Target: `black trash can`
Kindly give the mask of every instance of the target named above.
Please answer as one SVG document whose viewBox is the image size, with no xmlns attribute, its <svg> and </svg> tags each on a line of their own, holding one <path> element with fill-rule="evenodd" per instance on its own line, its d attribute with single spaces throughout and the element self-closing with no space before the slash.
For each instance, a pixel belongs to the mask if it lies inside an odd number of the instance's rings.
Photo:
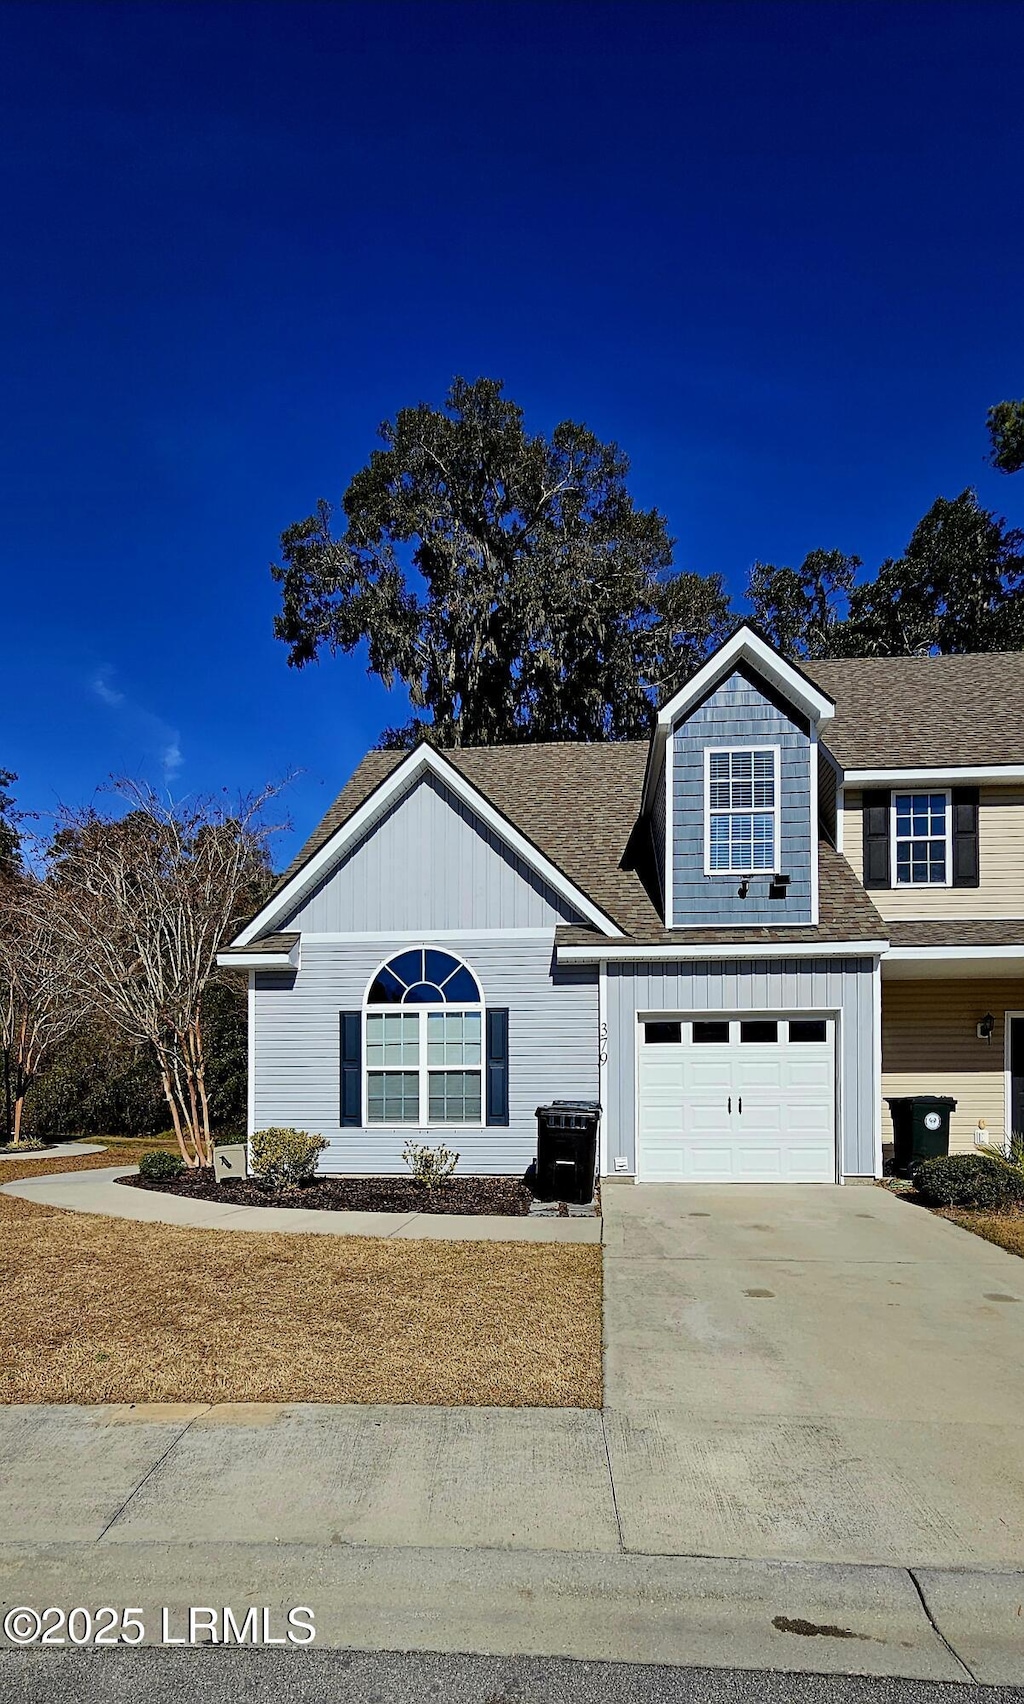
<svg viewBox="0 0 1024 1704">
<path fill-rule="evenodd" d="M 537 1153 L 535 1173 L 531 1186 L 537 1199 L 585 1205 L 593 1199 L 596 1168 L 597 1137 L 601 1108 L 598 1102 L 565 1100 L 537 1108 Z"/>
<path fill-rule="evenodd" d="M 918 1095 L 909 1097 L 886 1097 L 891 1112 L 894 1135 L 894 1170 L 905 1176 L 919 1160 L 948 1155 L 950 1114 L 956 1107 L 957 1101 L 949 1096 Z"/>
</svg>

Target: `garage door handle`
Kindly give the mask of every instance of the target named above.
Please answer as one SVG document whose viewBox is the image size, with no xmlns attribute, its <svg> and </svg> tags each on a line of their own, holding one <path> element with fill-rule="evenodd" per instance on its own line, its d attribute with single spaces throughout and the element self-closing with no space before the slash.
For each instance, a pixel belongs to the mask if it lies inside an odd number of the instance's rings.
<svg viewBox="0 0 1024 1704">
<path fill-rule="evenodd" d="M 740 1114 L 742 1114 L 742 1097 L 739 1097 L 738 1108 Z"/>
<path fill-rule="evenodd" d="M 728 1110 L 731 1115 L 732 1109 L 732 1102 L 731 1095 L 728 1099 Z"/>
</svg>

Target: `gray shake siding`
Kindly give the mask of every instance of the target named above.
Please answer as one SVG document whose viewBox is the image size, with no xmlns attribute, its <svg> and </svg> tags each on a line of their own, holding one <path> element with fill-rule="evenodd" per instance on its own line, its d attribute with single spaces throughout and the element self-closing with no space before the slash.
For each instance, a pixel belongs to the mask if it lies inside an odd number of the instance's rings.
<svg viewBox="0 0 1024 1704">
<path fill-rule="evenodd" d="M 448 937 L 437 944 L 465 959 L 477 975 L 487 1004 L 509 1008 L 509 1126 L 471 1130 L 417 1127 L 341 1129 L 339 1012 L 361 1008 L 368 982 L 382 960 L 410 946 L 409 938 L 348 941 L 302 941 L 300 969 L 296 973 L 258 972 L 255 977 L 255 1129 L 283 1123 L 316 1132 L 330 1139 L 320 1165 L 324 1172 L 408 1172 L 400 1155 L 407 1139 L 446 1143 L 461 1152 L 461 1173 L 514 1173 L 523 1171 L 535 1154 L 535 1106 L 556 1097 L 596 1099 L 598 1091 L 598 993 L 596 967 L 553 968 L 553 934 L 528 936 L 467 934 L 455 941 Z"/>
<path fill-rule="evenodd" d="M 870 958 L 815 960 L 780 960 L 754 961 L 609 964 L 607 982 L 609 1042 L 606 1138 L 609 1170 L 616 1156 L 626 1156 L 630 1172 L 635 1169 L 635 1058 L 638 1012 L 729 1015 L 737 1013 L 838 1012 L 839 1124 L 843 1173 L 870 1176 L 874 1170 L 874 1118 L 880 1086 L 874 1081 L 873 962 Z"/>
<path fill-rule="evenodd" d="M 801 924 L 812 922 L 810 788 L 811 741 L 808 734 L 741 673 L 735 672 L 674 730 L 672 758 L 673 812 L 673 922 L 677 925 L 736 924 L 746 926 Z M 751 877 L 747 898 L 739 898 L 737 875 L 705 875 L 704 754 L 707 747 L 779 746 L 780 750 L 781 789 L 777 870 L 791 876 L 786 899 L 769 900 L 767 875 Z"/>
<path fill-rule="evenodd" d="M 580 921 L 579 914 L 545 884 L 436 778 L 430 775 L 400 798 L 280 927 L 284 929 L 328 933 L 380 930 L 482 929 L 538 927 Z"/>
<path fill-rule="evenodd" d="M 650 832 L 652 840 L 655 867 L 659 886 L 657 897 L 662 917 L 665 915 L 665 886 L 666 824 L 667 819 L 666 802 L 666 782 L 663 768 L 662 773 L 652 789 L 652 802 L 650 816 Z"/>
</svg>

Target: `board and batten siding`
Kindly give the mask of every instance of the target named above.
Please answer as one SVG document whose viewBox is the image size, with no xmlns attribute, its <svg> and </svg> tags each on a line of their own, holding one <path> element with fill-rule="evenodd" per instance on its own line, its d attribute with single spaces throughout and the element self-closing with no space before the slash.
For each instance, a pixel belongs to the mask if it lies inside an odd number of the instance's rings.
<svg viewBox="0 0 1024 1704">
<path fill-rule="evenodd" d="M 638 1014 L 719 1015 L 835 1012 L 837 1016 L 837 1053 L 840 1084 L 837 1124 L 840 1134 L 841 1167 L 845 1176 L 873 1175 L 875 1170 L 874 1130 L 879 1088 L 875 1070 L 874 1037 L 875 961 L 870 958 L 750 961 L 609 964 L 607 977 L 609 1044 L 606 1149 L 610 1171 L 617 1156 L 626 1158 L 628 1172 L 635 1172 L 636 1064 Z"/>
<path fill-rule="evenodd" d="M 257 972 L 254 979 L 255 1069 L 254 1073 L 255 1129 L 287 1124 L 322 1135 L 330 1142 L 319 1163 L 322 1173 L 408 1173 L 401 1151 L 408 1140 L 445 1144 L 460 1151 L 460 1173 L 521 1174 L 536 1154 L 536 1107 L 555 1098 L 598 1099 L 598 987 L 596 966 L 554 967 L 551 936 L 450 936 L 436 944 L 465 960 L 477 976 L 487 1005 L 509 1008 L 509 1125 L 471 1129 L 454 1126 L 340 1128 L 340 1011 L 361 1009 L 368 983 L 381 961 L 411 946 L 409 938 L 347 941 L 302 941 L 301 968 L 295 973 Z M 427 930 L 422 944 L 432 944 Z"/>
<path fill-rule="evenodd" d="M 950 1121 L 950 1148 L 954 1153 L 975 1151 L 975 1130 L 982 1119 L 993 1141 L 1002 1142 L 1005 1132 L 1005 1012 L 1024 1011 L 1024 980 L 1016 979 L 883 979 L 882 1020 L 882 1097 L 921 1094 L 949 1095 L 958 1102 Z M 991 1013 L 996 1023 L 991 1042 L 977 1038 L 976 1025 L 984 1014 Z M 883 1142 L 893 1141 L 890 1109 L 883 1102 Z"/>
<path fill-rule="evenodd" d="M 883 919 L 901 920 L 1020 918 L 1024 912 L 1024 788 L 1003 786 L 982 786 L 979 790 L 978 834 L 979 885 L 975 887 L 906 886 L 870 889 L 870 897 Z M 843 851 L 859 880 L 863 880 L 863 841 L 862 792 L 851 789 L 845 793 Z"/>
<path fill-rule="evenodd" d="M 812 919 L 811 860 L 816 851 L 817 824 L 812 839 L 810 769 L 812 748 L 808 731 L 787 715 L 739 670 L 724 680 L 694 712 L 676 726 L 673 736 L 672 778 L 673 798 L 673 924 L 710 926 L 719 923 L 749 926 L 811 923 Z M 780 789 L 776 870 L 791 877 L 785 899 L 768 899 L 769 873 L 750 877 L 748 897 L 739 898 L 737 873 L 705 875 L 705 748 L 776 746 L 780 748 Z"/>
<path fill-rule="evenodd" d="M 401 796 L 278 928 L 317 933 L 387 930 L 478 929 L 544 927 L 581 920 L 578 912 L 549 887 L 437 778 L 428 774 Z"/>
</svg>

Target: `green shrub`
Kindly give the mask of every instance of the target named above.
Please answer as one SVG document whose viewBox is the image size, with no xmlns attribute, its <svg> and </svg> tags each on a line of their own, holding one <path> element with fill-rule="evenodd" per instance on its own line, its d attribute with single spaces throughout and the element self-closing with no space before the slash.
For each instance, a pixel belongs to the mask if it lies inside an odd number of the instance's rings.
<svg viewBox="0 0 1024 1704">
<path fill-rule="evenodd" d="M 42 1140 L 34 1136 L 28 1135 L 22 1137 L 17 1143 L 11 1142 L 3 1146 L 3 1151 L 10 1154 L 15 1155 L 27 1152 L 36 1152 L 44 1149 L 47 1145 Z"/>
<path fill-rule="evenodd" d="M 1024 1203 L 1024 1171 L 993 1154 L 967 1153 L 932 1158 L 918 1163 L 912 1174 L 915 1187 L 925 1202 L 931 1205 L 972 1209 L 1005 1210 Z"/>
<path fill-rule="evenodd" d="M 139 1175 L 148 1181 L 157 1182 L 169 1182 L 178 1178 L 185 1169 L 184 1162 L 178 1154 L 163 1150 L 143 1154 L 139 1163 Z"/>
<path fill-rule="evenodd" d="M 459 1153 L 451 1150 L 442 1145 L 435 1149 L 408 1140 L 403 1149 L 403 1159 L 410 1169 L 415 1182 L 430 1189 L 443 1182 L 454 1172 L 460 1157 Z"/>
<path fill-rule="evenodd" d="M 319 1155 L 328 1145 L 327 1140 L 290 1127 L 273 1127 L 254 1133 L 250 1145 L 250 1164 L 253 1177 L 266 1188 L 285 1188 L 298 1186 L 313 1180 Z"/>
</svg>

